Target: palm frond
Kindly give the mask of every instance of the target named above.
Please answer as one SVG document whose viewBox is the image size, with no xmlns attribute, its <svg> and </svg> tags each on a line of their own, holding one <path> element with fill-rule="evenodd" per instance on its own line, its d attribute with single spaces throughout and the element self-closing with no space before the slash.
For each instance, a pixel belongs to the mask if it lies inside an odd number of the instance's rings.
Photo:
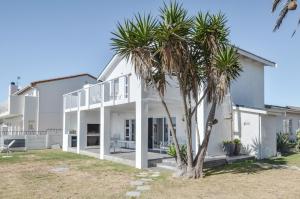
<svg viewBox="0 0 300 199">
<path fill-rule="evenodd" d="M 289 10 L 288 11 L 288 6 L 289 0 L 286 5 L 285 5 L 281 11 L 279 16 L 277 20 L 274 28 L 273 31 L 274 32 L 279 29 L 284 19 L 287 15 Z"/>
<path fill-rule="evenodd" d="M 280 0 L 274 0 L 273 3 L 272 8 L 272 12 L 275 12 L 276 8 L 277 10 L 278 4 L 282 1 Z"/>
<path fill-rule="evenodd" d="M 295 37 L 293 36 L 295 35 L 300 24 L 300 17 L 297 24 L 297 26 L 293 32 L 291 37 Z"/>
</svg>

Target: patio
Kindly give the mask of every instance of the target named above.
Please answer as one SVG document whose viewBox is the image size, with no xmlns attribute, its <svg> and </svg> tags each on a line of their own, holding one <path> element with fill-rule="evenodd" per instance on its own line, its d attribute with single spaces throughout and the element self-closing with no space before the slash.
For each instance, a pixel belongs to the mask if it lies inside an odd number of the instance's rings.
<svg viewBox="0 0 300 199">
<path fill-rule="evenodd" d="M 134 149 L 121 148 L 115 149 L 111 148 L 111 150 L 110 154 L 103 156 L 105 157 L 104 159 L 112 161 L 131 166 L 135 167 L 135 161 L 136 153 Z M 161 153 L 157 151 L 151 151 L 149 150 L 147 156 L 148 154 L 148 163 L 149 167 L 155 167 L 157 163 L 161 163 L 164 159 L 168 159 L 173 158 L 164 152 Z M 99 158 L 100 156 L 100 148 L 86 148 L 88 149 L 80 150 L 80 154 L 85 155 L 92 157 Z M 76 153 L 76 148 L 69 148 L 68 152 L 72 152 Z"/>
</svg>

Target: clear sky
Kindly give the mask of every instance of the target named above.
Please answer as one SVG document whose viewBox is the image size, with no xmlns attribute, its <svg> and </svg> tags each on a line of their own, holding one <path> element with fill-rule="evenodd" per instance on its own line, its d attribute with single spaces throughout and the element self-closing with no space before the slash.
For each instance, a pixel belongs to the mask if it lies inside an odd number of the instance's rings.
<svg viewBox="0 0 300 199">
<path fill-rule="evenodd" d="M 55 77 L 80 73 L 88 73 L 97 76 L 113 55 L 110 45 L 111 32 L 115 29 L 117 22 L 129 17 L 138 12 L 156 14 L 163 1 L 158 0 L 56 0 L 0 0 L 0 101 L 5 100 L 7 96 L 7 87 L 11 81 L 16 81 L 17 76 L 21 76 L 20 85 L 25 85 L 32 81 Z M 290 14 L 279 32 L 273 34 L 272 29 L 277 16 L 271 13 L 272 0 L 245 0 L 241 1 L 233 0 L 184 0 L 183 3 L 191 15 L 201 11 L 222 12 L 226 14 L 228 19 L 228 24 L 231 28 L 231 40 L 235 45 L 278 63 L 278 68 L 265 68 L 265 102 L 270 104 L 283 105 L 293 105 L 300 106 L 300 69 L 298 65 L 300 54 L 300 32 L 292 39 L 291 34 L 296 26 L 300 11 Z"/>
</svg>

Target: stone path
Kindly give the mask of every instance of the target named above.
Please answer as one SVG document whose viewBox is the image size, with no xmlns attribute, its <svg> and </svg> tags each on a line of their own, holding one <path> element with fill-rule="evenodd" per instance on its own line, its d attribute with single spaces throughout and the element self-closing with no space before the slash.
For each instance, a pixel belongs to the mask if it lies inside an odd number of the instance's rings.
<svg viewBox="0 0 300 199">
<path fill-rule="evenodd" d="M 142 192 L 151 190 L 151 182 L 152 182 L 160 176 L 160 172 L 158 171 L 149 170 L 147 171 L 143 171 L 136 175 L 137 179 L 134 181 L 132 181 L 131 180 L 130 185 L 135 188 L 135 190 L 134 191 L 130 191 L 126 193 L 126 197 L 129 198 L 138 198 L 140 197 Z"/>
</svg>

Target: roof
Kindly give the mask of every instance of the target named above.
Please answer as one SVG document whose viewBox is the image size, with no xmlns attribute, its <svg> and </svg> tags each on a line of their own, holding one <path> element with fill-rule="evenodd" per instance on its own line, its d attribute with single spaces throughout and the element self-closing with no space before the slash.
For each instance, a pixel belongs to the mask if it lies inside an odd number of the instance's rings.
<svg viewBox="0 0 300 199">
<path fill-rule="evenodd" d="M 238 47 L 235 47 L 240 55 L 244 56 L 261 63 L 265 66 L 277 67 L 277 64 L 274 62 L 260 56 L 245 50 Z M 98 81 L 101 80 L 103 81 L 105 76 L 114 69 L 114 68 L 122 59 L 120 56 L 116 55 L 114 55 L 110 61 L 102 71 L 98 77 Z"/>
<path fill-rule="evenodd" d="M 263 114 L 267 114 L 266 110 L 262 108 L 252 107 L 251 106 L 239 105 L 235 104 L 237 105 L 233 105 L 233 109 L 236 110 L 247 112 L 254 113 Z"/>
<path fill-rule="evenodd" d="M 247 57 L 259 62 L 264 64 L 266 66 L 277 67 L 277 64 L 274 62 L 260 56 L 245 50 L 238 47 L 236 47 L 239 54 Z"/>
<path fill-rule="evenodd" d="M 82 74 L 73 75 L 60 77 L 48 79 L 36 81 L 29 83 L 31 84 L 27 86 L 13 94 L 18 95 L 20 95 L 31 89 L 31 88 L 36 86 L 38 84 L 46 83 L 50 82 L 63 80 L 68 79 L 75 78 L 79 77 L 86 76 L 90 77 L 96 80 L 97 78 L 91 75 L 86 73 L 82 73 Z"/>
<path fill-rule="evenodd" d="M 296 113 L 300 113 L 300 107 L 292 106 L 286 106 L 270 105 L 265 105 L 265 108 L 270 110 L 283 112 Z"/>
</svg>

